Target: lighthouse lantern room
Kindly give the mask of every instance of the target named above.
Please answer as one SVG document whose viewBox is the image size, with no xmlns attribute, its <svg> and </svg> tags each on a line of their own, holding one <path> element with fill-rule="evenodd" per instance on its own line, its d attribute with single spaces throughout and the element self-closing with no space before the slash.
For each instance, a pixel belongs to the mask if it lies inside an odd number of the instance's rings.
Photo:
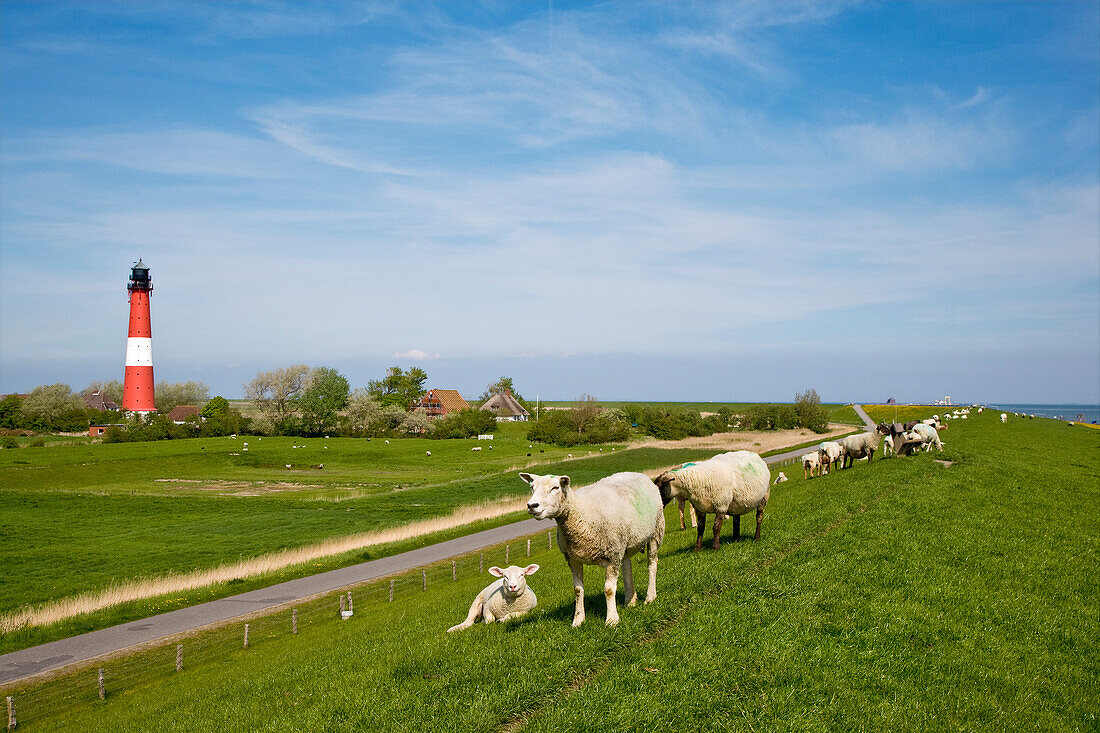
<svg viewBox="0 0 1100 733">
<path fill-rule="evenodd" d="M 153 287 L 148 268 L 140 259 L 132 268 L 128 287 L 130 309 L 126 356 L 122 410 L 144 414 L 156 411 L 154 400 L 154 383 L 151 347 L 150 298 Z"/>
</svg>

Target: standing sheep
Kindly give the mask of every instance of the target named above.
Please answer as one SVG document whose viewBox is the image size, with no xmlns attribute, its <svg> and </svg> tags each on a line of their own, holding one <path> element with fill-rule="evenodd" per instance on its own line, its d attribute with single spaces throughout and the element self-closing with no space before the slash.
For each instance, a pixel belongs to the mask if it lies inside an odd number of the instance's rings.
<svg viewBox="0 0 1100 733">
<path fill-rule="evenodd" d="M 843 448 L 838 442 L 832 441 L 825 441 L 820 445 L 820 449 L 828 458 L 828 462 L 822 460 L 823 465 L 837 466 L 842 461 L 844 453 Z"/>
<path fill-rule="evenodd" d="M 812 451 L 801 456 L 802 465 L 804 470 L 804 480 L 818 475 L 822 475 L 822 463 L 820 455 L 818 451 Z"/>
<path fill-rule="evenodd" d="M 874 453 L 878 446 L 879 440 L 879 431 L 875 431 L 862 433 L 845 437 L 838 441 L 844 452 L 842 467 L 847 468 L 854 464 L 855 460 L 866 457 L 869 461 L 873 459 Z"/>
<path fill-rule="evenodd" d="M 922 445 L 929 452 L 934 444 L 941 452 L 943 449 L 943 445 L 935 428 L 925 424 L 921 423 L 914 426 L 912 433 L 918 435 Z"/>
<path fill-rule="evenodd" d="M 572 571 L 575 597 L 574 628 L 585 620 L 584 603 L 583 565 L 603 566 L 606 571 L 604 590 L 607 606 L 607 626 L 617 625 L 619 621 L 615 598 L 620 567 L 624 582 L 626 606 L 636 605 L 637 597 L 632 576 L 631 557 L 644 549 L 648 556 L 648 586 L 645 603 L 656 599 L 657 552 L 663 538 L 665 525 L 662 496 L 651 479 L 640 473 L 623 472 L 611 475 L 588 487 L 571 489 L 569 476 L 519 474 L 532 487 L 532 495 L 526 507 L 536 519 L 555 518 L 558 526 L 558 545 Z"/>
<path fill-rule="evenodd" d="M 537 598 L 532 589 L 527 586 L 526 577 L 535 573 L 540 568 L 536 563 L 523 568 L 514 565 L 504 569 L 495 566 L 488 569 L 489 574 L 501 579 L 483 589 L 475 598 L 467 617 L 463 622 L 448 629 L 448 633 L 471 627 L 480 618 L 487 624 L 521 616 L 537 606 Z"/>
<path fill-rule="evenodd" d="M 675 498 L 686 498 L 694 507 L 698 520 L 698 532 L 695 550 L 699 550 L 702 545 L 706 514 L 714 512 L 713 537 L 713 549 L 719 549 L 721 528 L 726 516 L 734 517 L 735 540 L 740 540 L 740 520 L 744 513 L 755 509 L 757 521 L 755 539 L 759 541 L 763 510 L 770 495 L 770 471 L 764 461 L 755 453 L 748 451 L 737 451 L 718 455 L 692 466 L 667 471 L 656 479 L 663 503 Z"/>
<path fill-rule="evenodd" d="M 1007 414 L 1005 413 L 1001 413 L 1000 415 L 1000 419 L 1002 423 L 1006 423 L 1007 421 Z"/>
</svg>

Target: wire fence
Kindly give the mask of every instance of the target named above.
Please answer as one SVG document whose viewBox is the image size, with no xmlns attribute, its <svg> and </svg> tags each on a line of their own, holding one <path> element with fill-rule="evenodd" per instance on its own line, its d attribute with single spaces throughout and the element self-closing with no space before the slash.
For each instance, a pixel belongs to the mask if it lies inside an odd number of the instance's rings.
<svg viewBox="0 0 1100 733">
<path fill-rule="evenodd" d="M 455 582 L 483 572 L 493 565 L 518 563 L 532 554 L 554 548 L 555 540 L 553 529 L 486 548 L 473 553 L 344 588 L 205 629 L 199 629 L 122 655 L 98 660 L 37 680 L 9 683 L 0 692 L 6 698 L 7 730 L 32 728 L 68 714 L 83 706 L 110 704 L 113 697 L 131 688 L 244 653 L 250 648 L 352 618 L 356 612 L 375 606 L 412 600 L 438 584 Z"/>
</svg>

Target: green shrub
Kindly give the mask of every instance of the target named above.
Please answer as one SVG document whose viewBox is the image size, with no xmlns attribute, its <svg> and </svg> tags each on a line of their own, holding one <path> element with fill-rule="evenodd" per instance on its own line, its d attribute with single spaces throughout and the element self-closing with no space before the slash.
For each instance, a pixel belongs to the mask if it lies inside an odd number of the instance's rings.
<svg viewBox="0 0 1100 733">
<path fill-rule="evenodd" d="M 475 437 L 480 434 L 485 434 L 494 432 L 496 425 L 495 417 L 490 411 L 470 408 L 448 414 L 435 421 L 433 430 L 430 436 L 437 439 L 462 438 L 468 438 Z"/>
<path fill-rule="evenodd" d="M 19 444 L 15 437 L 10 436 L 6 436 L 0 439 L 0 446 L 6 449 L 11 448 L 18 448 Z"/>
</svg>

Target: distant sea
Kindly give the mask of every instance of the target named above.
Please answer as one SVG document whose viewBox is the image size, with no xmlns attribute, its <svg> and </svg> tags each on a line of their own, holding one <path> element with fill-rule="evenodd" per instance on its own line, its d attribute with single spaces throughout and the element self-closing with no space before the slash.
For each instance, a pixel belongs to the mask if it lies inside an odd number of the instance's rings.
<svg viewBox="0 0 1100 733">
<path fill-rule="evenodd" d="M 1005 412 L 1015 412 L 1032 414 L 1038 417 L 1043 417 L 1068 420 L 1076 420 L 1076 416 L 1080 413 L 1084 414 L 1083 422 L 1100 422 L 1100 405 L 1094 404 L 1018 404 L 1005 403 L 1001 404 L 987 403 L 987 407 L 998 409 Z"/>
</svg>

